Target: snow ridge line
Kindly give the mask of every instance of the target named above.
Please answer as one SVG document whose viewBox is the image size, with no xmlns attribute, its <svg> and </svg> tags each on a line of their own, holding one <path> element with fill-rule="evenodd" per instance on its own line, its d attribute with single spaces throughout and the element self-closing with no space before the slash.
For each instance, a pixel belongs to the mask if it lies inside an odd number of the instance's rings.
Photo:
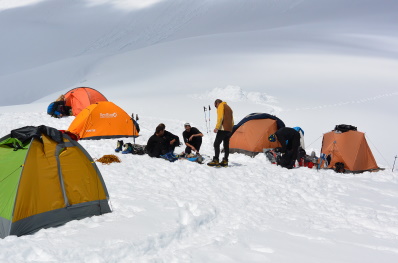
<svg viewBox="0 0 398 263">
<path fill-rule="evenodd" d="M 333 104 L 322 105 L 318 106 L 309 107 L 297 108 L 293 110 L 294 109 L 283 109 L 282 111 L 286 112 L 291 111 L 311 110 L 315 110 L 333 107 L 337 107 L 352 104 L 356 104 L 365 103 L 389 97 L 396 96 L 398 95 L 398 92 L 394 92 L 392 93 L 388 93 L 362 99 L 349 101 L 341 102 Z"/>
</svg>

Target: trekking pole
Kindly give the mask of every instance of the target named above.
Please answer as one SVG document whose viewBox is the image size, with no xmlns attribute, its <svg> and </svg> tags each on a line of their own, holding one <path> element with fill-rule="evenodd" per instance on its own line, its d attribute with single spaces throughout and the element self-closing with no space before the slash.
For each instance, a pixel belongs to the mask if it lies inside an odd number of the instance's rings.
<svg viewBox="0 0 398 263">
<path fill-rule="evenodd" d="M 394 171 L 395 161 L 396 163 L 397 156 L 395 156 L 394 162 L 392 170 L 392 173 Z"/>
<path fill-rule="evenodd" d="M 211 128 L 210 115 L 210 110 L 211 112 L 210 104 L 208 109 L 209 111 L 209 130 L 211 133 Z"/>
<path fill-rule="evenodd" d="M 209 131 L 207 123 L 206 113 L 206 109 L 207 110 L 205 106 L 203 107 L 204 109 L 204 114 L 206 125 L 206 131 L 208 134 Z"/>
<path fill-rule="evenodd" d="M 139 117 L 138 118 L 138 114 L 136 114 L 136 123 L 133 123 L 134 127 L 135 131 L 136 129 L 137 135 L 139 133 L 139 129 L 137 129 Z M 134 144 L 135 146 L 135 138 L 138 136 L 134 136 L 133 138 Z"/>
<path fill-rule="evenodd" d="M 133 134 L 135 130 L 136 132 L 136 127 L 134 123 L 134 113 L 131 114 L 131 119 L 133 123 Z M 133 136 L 133 143 L 135 146 L 135 136 Z M 138 115 L 137 113 L 137 117 L 138 119 Z"/>
</svg>

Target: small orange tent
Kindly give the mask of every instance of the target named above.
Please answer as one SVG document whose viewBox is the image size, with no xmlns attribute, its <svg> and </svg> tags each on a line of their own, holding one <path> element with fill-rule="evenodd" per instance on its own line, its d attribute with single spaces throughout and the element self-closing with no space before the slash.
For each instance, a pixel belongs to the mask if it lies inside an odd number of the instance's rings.
<svg viewBox="0 0 398 263">
<path fill-rule="evenodd" d="M 65 105 L 71 107 L 72 109 L 73 115 L 76 116 L 85 108 L 90 105 L 101 101 L 108 101 L 104 95 L 103 95 L 98 91 L 94 89 L 87 87 L 79 87 L 73 89 L 69 91 L 65 94 L 65 101 L 66 101 Z"/>
<path fill-rule="evenodd" d="M 337 162 L 344 163 L 344 168 L 350 172 L 361 172 L 365 171 L 378 170 L 379 168 L 365 138 L 365 134 L 359 131 L 351 130 L 344 132 L 334 130 L 324 134 L 323 139 L 321 153 L 329 157 L 330 161 L 327 168 L 334 168 Z"/>
<path fill-rule="evenodd" d="M 232 135 L 230 141 L 230 153 L 243 153 L 250 156 L 254 156 L 262 152 L 266 148 L 274 148 L 280 146 L 279 142 L 270 142 L 268 139 L 269 135 L 273 134 L 280 128 L 285 127 L 284 123 L 278 118 L 272 115 L 264 113 L 252 113 L 243 118 L 238 124 L 234 126 Z"/>
<path fill-rule="evenodd" d="M 134 137 L 139 135 L 139 128 L 138 123 L 133 120 L 126 112 L 114 103 L 107 101 L 102 101 L 91 105 L 81 111 L 70 125 L 67 131 L 79 136 L 79 139 L 98 139 L 111 138 Z"/>
</svg>

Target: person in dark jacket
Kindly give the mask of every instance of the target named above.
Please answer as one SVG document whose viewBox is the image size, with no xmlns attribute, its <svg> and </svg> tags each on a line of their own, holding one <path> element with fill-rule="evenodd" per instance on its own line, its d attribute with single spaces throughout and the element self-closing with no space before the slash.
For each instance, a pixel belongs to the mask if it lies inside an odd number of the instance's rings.
<svg viewBox="0 0 398 263">
<path fill-rule="evenodd" d="M 146 147 L 146 151 L 149 156 L 159 158 L 161 154 L 162 155 L 168 153 L 168 146 L 166 141 L 164 137 L 164 130 L 162 126 L 157 126 L 156 129 L 155 134 L 150 137 L 147 143 Z"/>
<path fill-rule="evenodd" d="M 203 134 L 196 128 L 191 126 L 189 123 L 185 123 L 184 126 L 185 130 L 182 135 L 183 135 L 183 139 L 186 145 L 185 154 L 189 154 L 193 151 L 197 153 L 199 153 L 200 147 L 201 147 Z"/>
<path fill-rule="evenodd" d="M 280 163 L 281 166 L 289 169 L 293 168 L 298 155 L 299 148 L 300 144 L 300 133 L 294 129 L 287 127 L 283 127 L 273 134 L 269 136 L 269 141 L 274 142 L 278 140 L 282 147 L 275 148 L 275 151 L 278 152 L 283 153 Z"/>
<path fill-rule="evenodd" d="M 162 127 L 164 131 L 163 139 L 164 138 L 168 147 L 169 152 L 174 152 L 175 148 L 176 147 L 180 145 L 180 142 L 179 137 L 164 129 L 166 128 L 165 124 L 161 123 L 158 126 Z"/>
<path fill-rule="evenodd" d="M 69 107 L 65 105 L 66 103 L 64 95 L 61 95 L 57 100 L 51 103 L 50 104 L 47 109 L 47 113 L 53 117 L 58 118 L 64 117 L 65 116 L 69 116 L 70 114 L 71 107 Z"/>
</svg>

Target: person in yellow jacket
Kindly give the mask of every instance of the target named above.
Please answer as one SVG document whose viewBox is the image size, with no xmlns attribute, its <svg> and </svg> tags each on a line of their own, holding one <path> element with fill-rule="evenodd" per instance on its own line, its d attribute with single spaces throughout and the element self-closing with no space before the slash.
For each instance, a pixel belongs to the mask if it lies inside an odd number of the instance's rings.
<svg viewBox="0 0 398 263">
<path fill-rule="evenodd" d="M 214 101 L 214 105 L 217 109 L 217 122 L 214 131 L 217 134 L 214 143 L 215 155 L 212 161 L 207 164 L 210 166 L 228 166 L 229 148 L 229 143 L 232 133 L 233 125 L 234 127 L 233 113 L 232 109 L 226 103 L 219 99 Z M 220 161 L 219 163 L 220 147 L 221 142 L 223 142 L 224 150 L 224 157 L 221 163 Z"/>
</svg>

